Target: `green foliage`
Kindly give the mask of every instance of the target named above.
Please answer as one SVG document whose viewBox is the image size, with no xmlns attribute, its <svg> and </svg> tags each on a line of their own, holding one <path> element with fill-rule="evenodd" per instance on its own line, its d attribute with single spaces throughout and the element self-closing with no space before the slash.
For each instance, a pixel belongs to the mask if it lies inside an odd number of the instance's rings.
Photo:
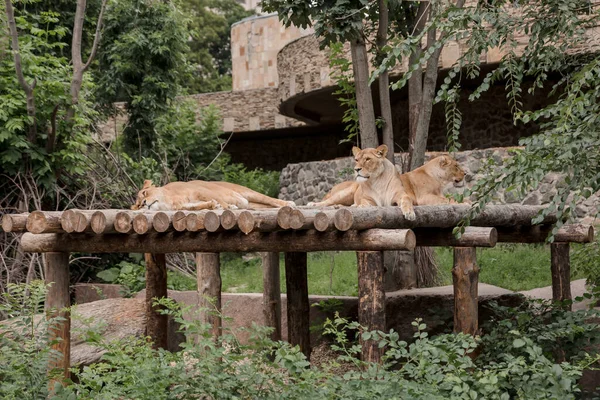
<svg viewBox="0 0 600 400">
<path fill-rule="evenodd" d="M 61 355 L 49 347 L 54 343 L 49 338 L 49 330 L 53 329 L 65 319 L 58 317 L 47 319 L 40 316 L 44 309 L 44 301 L 47 289 L 43 281 L 34 281 L 27 285 L 20 285 L 8 284 L 8 291 L 2 294 L 0 300 L 0 313 L 4 314 L 11 319 L 9 323 L 0 327 L 0 397 L 4 399 L 42 399 L 48 395 L 48 362 L 57 360 Z M 51 370 L 49 376 L 54 377 L 61 373 L 57 370 Z"/>
<path fill-rule="evenodd" d="M 249 170 L 241 164 L 234 164 L 236 163 L 222 167 L 223 179 L 228 182 L 235 183 L 249 188 L 269 196 L 277 198 L 279 191 L 279 183 L 280 171 L 265 171 L 260 168 Z"/>
<path fill-rule="evenodd" d="M 126 297 L 130 297 L 134 294 L 145 288 L 146 283 L 145 274 L 145 266 L 143 263 L 134 263 L 127 261 L 122 261 L 114 267 L 98 272 L 96 276 L 104 281 L 108 283 L 123 285 L 124 289 L 123 295 Z"/>
<path fill-rule="evenodd" d="M 189 47 L 187 57 L 193 68 L 192 77 L 181 84 L 191 93 L 203 93 L 230 90 L 232 85 L 231 70 L 232 66 L 231 55 L 230 30 L 232 24 L 252 15 L 252 11 L 246 11 L 236 0 L 187 0 L 179 2 L 181 9 L 190 19 L 190 27 L 191 39 L 188 43 Z"/>
<path fill-rule="evenodd" d="M 128 115 L 128 122 L 124 131 L 124 148 L 135 159 L 150 155 L 155 145 L 157 119 L 167 111 L 175 96 L 179 94 L 180 85 L 188 76 L 188 64 L 185 57 L 188 39 L 187 20 L 174 3 L 148 0 L 136 1 L 126 1 L 112 2 L 106 11 L 103 39 L 98 54 L 97 86 L 96 94 L 100 102 L 110 108 L 114 101 L 125 101 Z"/>
<path fill-rule="evenodd" d="M 586 283 L 590 286 L 590 290 L 596 299 L 600 299 L 600 239 L 596 239 L 593 243 L 583 245 L 576 247 L 572 253 L 572 259 L 571 259 L 573 271 L 578 274 L 586 277 Z"/>
<path fill-rule="evenodd" d="M 337 83 L 336 89 L 333 93 L 337 98 L 344 109 L 344 114 L 341 121 L 345 123 L 345 129 L 348 133 L 348 137 L 341 142 L 353 141 L 351 140 L 357 136 L 359 128 L 358 111 L 357 107 L 356 92 L 353 80 L 352 62 L 346 58 L 344 54 L 343 43 L 336 42 L 330 44 L 329 65 L 331 71 L 331 79 Z"/>
</svg>

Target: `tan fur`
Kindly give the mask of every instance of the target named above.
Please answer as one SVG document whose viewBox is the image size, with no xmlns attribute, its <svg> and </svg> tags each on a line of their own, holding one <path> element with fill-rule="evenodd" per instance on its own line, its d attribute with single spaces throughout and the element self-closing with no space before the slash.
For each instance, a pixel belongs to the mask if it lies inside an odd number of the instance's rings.
<svg viewBox="0 0 600 400">
<path fill-rule="evenodd" d="M 457 186 L 463 184 L 465 173 L 457 162 L 451 156 L 443 155 L 431 160 L 421 167 L 405 174 L 398 174 L 394 168 L 394 174 L 388 173 L 389 177 L 399 176 L 402 189 L 409 198 L 412 205 L 428 205 L 454 203 L 454 201 L 443 196 L 443 189 L 450 184 Z M 354 205 L 354 196 L 359 187 L 359 182 L 347 181 L 333 187 L 331 191 L 324 197 L 323 201 L 311 204 L 318 207 L 338 205 Z M 377 171 L 381 168 L 383 163 L 379 154 L 383 154 L 383 159 L 388 149 L 381 146 L 377 149 L 353 150 L 355 157 L 359 154 L 363 154 L 362 162 L 357 161 L 357 175 L 369 176 L 373 171 Z M 362 151 L 371 150 L 369 158 L 373 160 L 367 162 Z M 379 195 L 378 198 L 390 198 L 389 194 Z M 392 171 L 388 165 L 387 170 Z M 376 203 L 376 199 L 371 199 Z"/>
<path fill-rule="evenodd" d="M 400 207 L 405 218 L 413 221 L 416 217 L 414 212 L 413 203 L 404 188 L 399 173 L 391 162 L 386 157 L 388 149 L 386 145 L 381 145 L 375 149 L 369 148 L 361 150 L 359 147 L 353 147 L 352 151 L 356 161 L 355 170 L 358 186 L 354 196 L 354 204 L 359 207 L 368 206 L 388 206 L 397 205 Z"/>
<path fill-rule="evenodd" d="M 275 208 L 289 205 L 293 207 L 294 203 L 273 198 L 236 184 L 225 182 L 210 182 L 197 180 L 186 182 L 173 182 L 161 187 L 154 186 L 150 180 L 146 180 L 142 188 L 138 193 L 136 201 L 131 208 L 135 210 L 145 208 L 153 210 L 196 210 L 222 208 L 228 209 L 243 208 Z"/>
</svg>

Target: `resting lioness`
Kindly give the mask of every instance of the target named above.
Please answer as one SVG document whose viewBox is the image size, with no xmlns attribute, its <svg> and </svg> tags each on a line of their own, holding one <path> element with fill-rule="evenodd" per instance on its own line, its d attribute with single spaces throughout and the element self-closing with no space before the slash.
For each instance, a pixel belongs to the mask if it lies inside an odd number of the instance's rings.
<svg viewBox="0 0 600 400">
<path fill-rule="evenodd" d="M 454 201 L 443 196 L 443 189 L 450 184 L 457 186 L 464 183 L 464 179 L 465 173 L 456 161 L 450 156 L 444 155 L 431 160 L 424 165 L 410 172 L 400 175 L 400 179 L 404 190 L 411 200 L 414 205 L 427 205 L 453 203 Z M 354 195 L 359 186 L 359 182 L 353 181 L 346 181 L 333 187 L 331 191 L 324 197 L 323 201 L 314 203 L 309 203 L 309 205 L 319 207 L 338 205 L 350 205 L 354 204 Z"/>
<path fill-rule="evenodd" d="M 196 210 L 220 208 L 230 209 L 239 208 L 257 208 L 293 206 L 295 203 L 272 198 L 240 185 L 227 182 L 209 182 L 205 181 L 173 182 L 161 187 L 154 186 L 150 180 L 146 180 L 142 188 L 138 193 L 136 201 L 131 208 L 135 210 L 145 208 L 152 210 Z"/>
</svg>

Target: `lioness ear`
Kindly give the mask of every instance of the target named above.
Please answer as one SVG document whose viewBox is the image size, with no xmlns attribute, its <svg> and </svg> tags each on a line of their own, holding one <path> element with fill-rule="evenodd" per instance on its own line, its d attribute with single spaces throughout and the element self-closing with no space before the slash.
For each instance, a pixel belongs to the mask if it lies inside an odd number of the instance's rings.
<svg viewBox="0 0 600 400">
<path fill-rule="evenodd" d="M 440 162 L 440 166 L 442 166 L 443 167 L 448 165 L 449 163 L 450 165 L 450 161 L 448 157 L 442 156 Z"/>
<path fill-rule="evenodd" d="M 380 146 L 376 148 L 378 158 L 379 157 L 386 157 L 388 150 L 388 149 L 387 145 L 380 145 Z"/>
<path fill-rule="evenodd" d="M 353 146 L 352 151 L 353 154 L 356 158 L 357 154 L 362 150 L 359 147 L 355 146 Z"/>
<path fill-rule="evenodd" d="M 146 189 L 152 186 L 153 183 L 152 180 L 145 180 L 143 185 L 142 189 Z"/>
</svg>

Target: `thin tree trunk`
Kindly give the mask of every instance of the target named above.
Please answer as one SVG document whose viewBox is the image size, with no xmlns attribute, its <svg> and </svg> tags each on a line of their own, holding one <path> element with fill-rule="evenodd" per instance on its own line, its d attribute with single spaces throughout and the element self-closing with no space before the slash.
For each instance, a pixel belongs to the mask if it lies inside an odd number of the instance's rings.
<svg viewBox="0 0 600 400">
<path fill-rule="evenodd" d="M 155 298 L 162 298 L 168 296 L 167 287 L 167 275 L 165 254 L 155 254 L 145 253 L 146 273 L 146 335 L 149 336 L 155 349 L 160 348 L 167 349 L 168 343 L 168 339 L 167 335 L 168 329 L 168 315 L 159 313 L 160 307 L 153 305 Z"/>
<path fill-rule="evenodd" d="M 563 302 L 572 299 L 570 283 L 570 257 L 569 253 L 570 247 L 570 243 L 551 243 L 551 261 L 552 289 L 553 301 Z M 564 304 L 563 307 L 568 310 L 571 310 L 572 306 L 571 304 Z"/>
<path fill-rule="evenodd" d="M 360 37 L 351 41 L 351 51 L 358 111 L 360 134 L 360 142 L 362 148 L 371 147 L 377 147 L 379 143 L 376 130 L 374 110 L 371 92 L 369 84 L 369 67 L 366 47 L 364 38 Z"/>
<path fill-rule="evenodd" d="M 391 104 L 389 90 L 389 75 L 386 69 L 379 77 L 378 85 L 379 89 L 380 107 L 381 117 L 383 120 L 382 139 L 383 143 L 388 147 L 387 158 L 394 164 L 394 140 L 392 116 Z M 387 43 L 387 35 L 389 19 L 387 4 L 387 0 L 378 0 L 379 14 L 379 23 L 376 42 L 379 55 L 382 56 L 382 51 Z"/>
<path fill-rule="evenodd" d="M 273 341 L 277 341 L 281 340 L 281 302 L 280 279 L 279 253 L 275 252 L 262 253 L 263 283 L 263 310 L 265 326 L 273 327 L 274 331 L 270 336 Z"/>
<path fill-rule="evenodd" d="M 381 252 L 357 252 L 358 276 L 358 288 L 359 294 L 358 317 L 360 325 L 365 327 L 367 331 L 386 331 L 385 294 L 383 280 L 384 279 L 383 266 L 383 258 Z M 361 336 L 359 341 L 362 349 L 361 359 L 367 362 L 380 363 L 385 352 L 376 340 L 364 340 Z"/>
<path fill-rule="evenodd" d="M 196 253 L 197 275 L 198 301 L 199 307 L 202 309 L 200 318 L 201 322 L 210 324 L 212 328 L 212 335 L 217 342 L 221 335 L 222 322 L 221 315 L 222 309 L 221 298 L 222 284 L 220 272 L 220 253 L 200 253 Z"/>
<path fill-rule="evenodd" d="M 285 272 L 286 276 L 287 308 L 288 340 L 292 346 L 299 345 L 300 349 L 309 360 L 311 351 L 310 344 L 309 318 L 310 308 L 308 295 L 307 272 L 307 252 L 289 252 L 285 254 Z"/>
</svg>

